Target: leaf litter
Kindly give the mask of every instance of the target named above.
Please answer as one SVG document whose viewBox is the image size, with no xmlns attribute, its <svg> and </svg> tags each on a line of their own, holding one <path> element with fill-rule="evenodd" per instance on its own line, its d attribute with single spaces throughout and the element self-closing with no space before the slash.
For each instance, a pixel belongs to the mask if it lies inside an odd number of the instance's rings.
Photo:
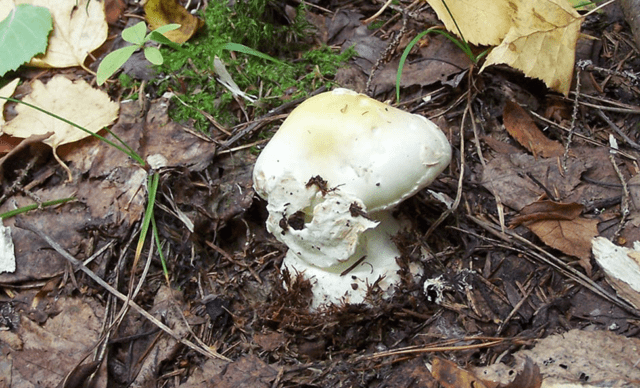
<svg viewBox="0 0 640 388">
<path fill-rule="evenodd" d="M 121 102 L 119 120 L 112 131 L 148 160 L 160 161 L 161 183 L 155 215 L 174 290 L 180 288 L 182 296 L 164 286 L 158 260 L 150 255 L 145 268 L 130 268 L 131 242 L 145 205 L 147 171 L 100 142 L 88 138 L 59 147 L 59 153 L 69 164 L 75 182 L 64 184 L 64 174 L 52 163 L 46 150 L 31 143 L 4 160 L 3 192 L 13 190 L 0 212 L 40 200 L 75 195 L 75 202 L 18 216 L 20 223 L 46 232 L 99 276 L 125 291 L 149 270 L 142 287 L 133 294 L 135 301 L 166 321 L 175 337 L 165 334 L 134 310 L 123 315 L 119 327 L 107 333 L 109 350 L 100 358 L 70 360 L 55 371 L 53 384 L 66 377 L 85 382 L 98 369 L 96 386 L 107 386 L 103 376 L 117 386 L 157 384 L 176 386 L 407 386 L 418 382 L 427 387 L 445 386 L 450 381 L 495 387 L 485 373 L 468 366 L 505 365 L 508 375 L 517 379 L 502 385 L 536 387 L 558 376 L 547 363 L 578 365 L 581 339 L 604 352 L 589 356 L 560 381 L 569 381 L 578 374 L 595 378 L 602 357 L 615 358 L 617 378 L 623 383 L 637 379 L 626 352 L 609 356 L 608 349 L 633 348 L 638 312 L 617 298 L 582 243 L 568 238 L 572 233 L 584 241 L 594 235 L 604 236 L 621 245 L 629 245 L 637 224 L 633 207 L 626 223 L 620 206 L 635 196 L 636 154 L 622 139 L 622 152 L 612 156 L 606 146 L 611 129 L 593 113 L 591 96 L 580 95 L 575 138 L 564 158 L 570 116 L 557 115 L 547 122 L 535 114 L 550 104 L 545 91 L 526 78 L 497 69 L 466 73 L 453 71 L 431 82 L 410 70 L 403 78 L 403 105 L 426 115 L 441 115 L 456 152 L 465 154 L 430 189 L 454 199 L 463 186 L 461 207 L 427 238 L 422 237 L 446 207 L 423 192 L 399 208 L 415 226 L 397 237 L 404 282 L 392 300 L 381 300 L 372 285 L 371 306 L 334 306 L 317 315 L 307 312 L 308 286 L 277 269 L 286 249 L 264 231 L 264 204 L 253 195 L 250 176 L 256 148 L 264 139 L 234 137 L 234 150 L 224 141 L 235 135 L 198 136 L 167 117 L 168 101 L 157 96 L 146 102 Z M 76 310 L 93 322 L 89 311 L 97 305 L 111 314 L 92 313 L 109 326 L 123 306 L 109 301 L 113 298 L 58 256 L 42 239 L 8 219 L 17 250 L 17 272 L 1 275 L 0 320 L 3 351 L 12 353 L 11 360 L 0 360 L 0 370 L 16 371 L 21 356 L 31 368 L 24 344 L 42 344 L 36 337 L 58 317 Z M 362 76 L 384 72 L 385 60 L 372 72 L 391 39 L 390 29 L 400 34 L 403 21 L 398 20 L 381 29 L 363 32 L 366 58 L 350 65 Z M 628 105 L 638 101 L 632 83 L 619 74 L 610 78 L 592 69 L 593 78 L 610 89 L 597 106 L 608 108 L 611 94 L 626 92 Z M 201 347 L 214 349 L 232 360 L 208 359 L 178 343 L 183 338 L 202 341 Z M 103 345 L 95 331 L 77 328 L 79 337 L 91 339 L 73 354 L 89 354 L 94 345 Z M 360 25 L 360 16 L 335 29 L 346 41 Z M 631 51 L 624 44 L 602 62 L 621 61 Z M 608 111 L 627 132 L 633 116 Z M 423 267 L 425 277 L 414 279 L 409 275 L 409 263 Z M 573 102 L 554 96 L 553 105 L 570 112 Z M 476 128 L 464 121 L 466 92 Z M 418 48 L 409 58 L 417 64 L 425 61 L 426 52 Z M 429 288 L 424 280 L 440 278 L 441 288 Z M 557 337 L 539 340 L 558 332 L 569 340 L 560 344 Z M 391 56 L 398 55 L 408 39 L 405 35 Z M 513 228 L 500 228 L 500 211 Z M 538 352 L 521 357 L 517 352 L 524 347 Z M 364 5 L 356 10 L 364 15 L 376 11 Z M 375 89 L 381 99 L 389 97 L 378 84 Z M 515 112 L 509 100 L 529 109 Z M 585 327 L 606 339 L 587 337 Z M 314 19 L 336 23 L 324 13 Z M 270 135 L 271 127 L 263 126 L 260 135 Z M 630 198 L 625 198 L 622 182 L 627 183 Z M 414 19 L 407 35 L 417 33 Z M 442 370 L 453 359 L 458 366 Z M 563 264 L 574 261 L 585 269 Z M 424 96 L 439 96 L 435 103 Z"/>
</svg>

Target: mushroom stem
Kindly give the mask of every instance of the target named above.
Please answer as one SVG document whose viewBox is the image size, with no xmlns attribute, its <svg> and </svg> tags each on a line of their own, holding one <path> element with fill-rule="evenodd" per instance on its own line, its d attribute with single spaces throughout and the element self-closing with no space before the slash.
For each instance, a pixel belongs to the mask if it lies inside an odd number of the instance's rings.
<svg viewBox="0 0 640 388">
<path fill-rule="evenodd" d="M 284 259 L 283 266 L 291 273 L 303 273 L 304 278 L 310 280 L 314 297 L 311 304 L 311 309 L 315 309 L 327 304 L 339 304 L 343 303 L 354 304 L 364 303 L 369 289 L 375 284 L 386 296 L 391 294 L 394 286 L 401 280 L 397 272 L 400 268 L 395 260 L 401 255 L 391 238 L 402 229 L 401 222 L 394 218 L 389 211 L 380 211 L 369 214 L 369 218 L 379 223 L 375 228 L 367 229 L 361 234 L 356 250 L 347 260 L 328 267 L 322 268 L 309 263 L 290 249 Z"/>
</svg>

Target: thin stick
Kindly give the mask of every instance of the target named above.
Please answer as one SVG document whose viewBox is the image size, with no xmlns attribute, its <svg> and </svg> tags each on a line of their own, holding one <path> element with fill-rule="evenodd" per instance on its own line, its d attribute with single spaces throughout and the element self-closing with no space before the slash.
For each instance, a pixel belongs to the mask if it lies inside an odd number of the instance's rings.
<svg viewBox="0 0 640 388">
<path fill-rule="evenodd" d="M 630 212 L 629 209 L 629 202 L 630 194 L 628 188 L 627 183 L 620 169 L 617 164 L 615 156 L 617 152 L 613 149 L 617 149 L 617 143 L 612 135 L 610 135 L 611 147 L 613 148 L 610 152 L 609 158 L 612 165 L 617 174 L 620 181 L 621 181 L 623 192 L 623 197 L 621 201 L 621 218 L 617 228 L 614 234 L 614 239 L 618 237 L 622 230 L 626 222 L 626 220 Z"/>
<path fill-rule="evenodd" d="M 577 69 L 576 82 L 575 94 L 573 104 L 573 109 L 569 131 L 567 138 L 567 141 L 564 148 L 564 152 L 562 160 L 562 167 L 564 172 L 568 171 L 567 170 L 567 163 L 569 151 L 572 141 L 573 136 L 575 129 L 575 124 L 577 119 L 578 109 L 578 102 L 580 94 L 580 85 L 581 87 L 580 79 L 581 69 L 578 65 Z"/>
<path fill-rule="evenodd" d="M 380 10 L 370 17 L 362 21 L 362 23 L 366 25 L 373 21 L 383 13 L 390 4 L 391 4 L 393 0 L 387 0 L 387 1 Z"/>
<path fill-rule="evenodd" d="M 613 130 L 620 136 L 633 148 L 637 150 L 640 150 L 640 145 L 638 144 L 626 135 L 608 116 L 606 116 L 602 110 L 598 109 L 597 112 L 600 117 L 607 123 L 612 130 Z"/>
</svg>

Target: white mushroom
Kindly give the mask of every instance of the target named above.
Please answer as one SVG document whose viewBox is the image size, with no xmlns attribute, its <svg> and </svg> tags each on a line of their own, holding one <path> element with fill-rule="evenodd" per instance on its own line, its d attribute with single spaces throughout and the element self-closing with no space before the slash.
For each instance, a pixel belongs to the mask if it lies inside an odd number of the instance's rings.
<svg viewBox="0 0 640 388">
<path fill-rule="evenodd" d="M 312 308 L 328 303 L 362 303 L 369 287 L 379 280 L 378 286 L 389 293 L 399 280 L 396 258 L 401 256 L 391 238 L 401 230 L 401 225 L 390 213 L 390 209 L 431 183 L 450 162 L 451 148 L 445 136 L 435 124 L 421 116 L 408 113 L 347 89 L 337 89 L 310 98 L 294 109 L 259 156 L 254 168 L 253 177 L 255 191 L 268 202 L 267 229 L 280 241 L 290 247 L 282 265 L 293 273 L 300 272 L 312 282 L 314 297 Z"/>
</svg>

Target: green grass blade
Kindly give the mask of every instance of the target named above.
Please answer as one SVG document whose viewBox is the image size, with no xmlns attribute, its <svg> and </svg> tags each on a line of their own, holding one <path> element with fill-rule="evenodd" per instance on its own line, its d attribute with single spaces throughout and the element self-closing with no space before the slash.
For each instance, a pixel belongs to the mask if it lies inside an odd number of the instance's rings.
<svg viewBox="0 0 640 388">
<path fill-rule="evenodd" d="M 148 201 L 144 216 L 139 239 L 136 249 L 135 255 L 134 262 L 137 262 L 141 254 L 149 230 L 149 226 L 153 217 L 153 213 L 158 185 L 159 179 L 159 172 L 155 172 L 148 176 Z"/>
<path fill-rule="evenodd" d="M 289 66 L 289 65 L 281 61 L 261 52 L 241 44 L 235 43 L 224 43 L 221 48 L 231 51 L 235 51 L 254 56 L 277 63 L 285 66 Z"/>
<path fill-rule="evenodd" d="M 460 37 L 466 46 L 468 47 L 468 44 L 463 35 L 459 27 L 448 6 L 444 0 L 442 0 L 442 2 L 447 11 L 449 15 L 453 21 L 460 36 Z"/>
<path fill-rule="evenodd" d="M 400 59 L 397 72 L 396 79 L 396 94 L 397 102 L 400 102 L 400 83 L 402 75 L 403 66 L 409 54 L 412 49 L 423 37 L 429 33 L 435 30 L 431 28 L 418 34 L 406 47 Z"/>
<path fill-rule="evenodd" d="M 486 50 L 477 56 L 474 56 L 470 46 L 466 42 L 462 42 L 454 36 L 442 30 L 435 28 L 431 28 L 418 34 L 406 47 L 400 59 L 396 77 L 396 98 L 398 103 L 400 100 L 400 83 L 402 74 L 402 70 L 407 57 L 412 49 L 418 42 L 421 39 L 426 35 L 431 32 L 439 34 L 447 38 L 462 50 L 473 63 L 475 64 L 483 57 L 487 54 L 489 50 Z"/>
<path fill-rule="evenodd" d="M 165 277 L 168 286 L 170 286 L 170 282 L 168 270 L 166 263 L 166 260 L 162 251 L 162 247 L 160 243 L 160 239 L 155 220 L 153 217 L 151 220 L 153 235 L 155 239 L 159 257 L 160 257 L 161 263 L 163 269 L 163 273 Z"/>
<path fill-rule="evenodd" d="M 49 201 L 44 202 L 39 204 L 35 204 L 29 205 L 13 210 L 0 214 L 0 219 L 4 220 L 5 219 L 33 210 L 40 208 L 56 205 L 72 201 L 77 199 L 74 197 L 65 198 Z"/>
</svg>

